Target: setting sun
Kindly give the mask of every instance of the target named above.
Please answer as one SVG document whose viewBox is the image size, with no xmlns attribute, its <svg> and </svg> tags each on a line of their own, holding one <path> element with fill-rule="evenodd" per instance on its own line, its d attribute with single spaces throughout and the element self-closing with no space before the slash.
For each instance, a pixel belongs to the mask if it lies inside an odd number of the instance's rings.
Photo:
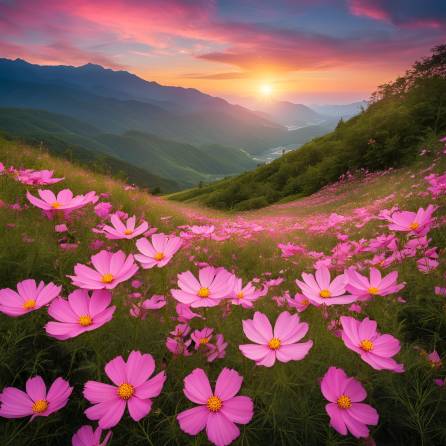
<svg viewBox="0 0 446 446">
<path fill-rule="evenodd" d="M 271 84 L 262 84 L 259 89 L 261 95 L 265 97 L 269 97 L 271 96 L 273 92 L 273 88 Z"/>
</svg>

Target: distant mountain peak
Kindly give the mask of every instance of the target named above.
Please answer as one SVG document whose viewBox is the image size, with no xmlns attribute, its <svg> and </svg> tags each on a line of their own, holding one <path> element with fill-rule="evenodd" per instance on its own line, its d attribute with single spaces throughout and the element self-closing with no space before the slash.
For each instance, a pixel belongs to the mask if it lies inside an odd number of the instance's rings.
<svg viewBox="0 0 446 446">
<path fill-rule="evenodd" d="M 78 67 L 80 69 L 85 69 L 101 71 L 106 70 L 106 68 L 98 64 L 90 63 L 90 62 L 88 63 Z M 110 70 L 113 71 L 115 70 Z"/>
</svg>

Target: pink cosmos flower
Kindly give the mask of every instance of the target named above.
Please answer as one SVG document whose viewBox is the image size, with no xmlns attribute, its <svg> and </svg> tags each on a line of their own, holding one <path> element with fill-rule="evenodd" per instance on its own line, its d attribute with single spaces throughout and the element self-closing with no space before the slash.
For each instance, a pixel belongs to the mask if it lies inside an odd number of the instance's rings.
<svg viewBox="0 0 446 446">
<path fill-rule="evenodd" d="M 88 192 L 87 194 L 74 196 L 72 191 L 68 189 L 61 190 L 56 196 L 51 190 L 43 190 L 39 189 L 38 192 L 40 199 L 27 192 L 27 199 L 35 206 L 42 209 L 51 215 L 55 212 L 60 211 L 65 211 L 69 212 L 82 207 L 90 203 L 94 203 L 99 199 L 94 191 Z"/>
<path fill-rule="evenodd" d="M 207 360 L 208 362 L 212 362 L 217 359 L 221 359 L 225 357 L 226 353 L 226 349 L 228 345 L 228 343 L 224 341 L 224 337 L 221 333 L 216 335 L 216 340 L 215 344 L 208 343 L 208 347 Z"/>
<path fill-rule="evenodd" d="M 155 369 L 155 362 L 150 354 L 142 354 L 138 351 L 132 351 L 126 363 L 120 355 L 106 364 L 105 371 L 114 385 L 93 381 L 89 381 L 85 384 L 83 393 L 85 398 L 94 405 L 84 411 L 89 420 L 98 420 L 99 426 L 103 429 L 111 428 L 119 423 L 127 406 L 132 420 L 139 421 L 151 411 L 152 399 L 160 394 L 166 379 L 164 370 L 149 380 Z"/>
<path fill-rule="evenodd" d="M 197 368 L 184 379 L 184 393 L 189 400 L 200 406 L 185 410 L 176 416 L 182 430 L 189 435 L 196 435 L 206 428 L 207 436 L 210 442 L 217 446 L 227 446 L 241 434 L 236 424 L 246 424 L 250 422 L 253 416 L 253 403 L 250 397 L 242 396 L 236 396 L 240 389 L 243 379 L 235 370 L 226 368 L 221 371 L 216 381 L 215 392 L 212 391 L 208 378 L 202 369 Z"/>
<path fill-rule="evenodd" d="M 302 254 L 305 252 L 305 248 L 302 247 L 298 245 L 296 245 L 292 243 L 282 244 L 284 243 L 280 243 L 276 246 L 281 250 L 281 256 L 282 258 L 286 258 L 291 257 L 297 254 Z"/>
<path fill-rule="evenodd" d="M 209 236 L 215 231 L 215 227 L 213 225 L 207 226 L 206 225 L 200 226 L 194 225 L 189 228 L 192 233 L 198 235 L 205 236 Z"/>
<path fill-rule="evenodd" d="M 422 272 L 426 274 L 429 273 L 434 270 L 439 266 L 439 262 L 435 258 L 429 257 L 423 257 L 417 260 L 417 269 Z"/>
<path fill-rule="evenodd" d="M 17 179 L 23 184 L 32 185 L 43 185 L 54 184 L 60 182 L 65 178 L 53 178 L 53 171 L 47 170 L 37 170 L 27 169 L 18 171 L 17 175 Z"/>
<path fill-rule="evenodd" d="M 65 379 L 59 377 L 55 380 L 47 392 L 46 386 L 40 375 L 27 379 L 26 386 L 26 393 L 14 387 L 7 387 L 2 390 L 1 397 L 0 416 L 6 418 L 19 418 L 31 416 L 31 422 L 35 417 L 42 416 L 46 417 L 55 412 L 63 408 L 67 403 L 73 389 Z"/>
<path fill-rule="evenodd" d="M 389 229 L 397 231 L 407 232 L 413 235 L 427 235 L 433 222 L 432 216 L 437 208 L 433 205 L 429 205 L 426 210 L 420 207 L 416 213 L 407 211 L 395 212 L 386 219 L 390 222 Z"/>
<path fill-rule="evenodd" d="M 97 216 L 104 219 L 108 217 L 113 207 L 111 203 L 107 202 L 100 202 L 94 207 L 94 211 Z"/>
<path fill-rule="evenodd" d="M 201 346 L 207 346 L 212 337 L 213 329 L 208 327 L 206 327 L 201 330 L 195 330 L 191 335 L 191 339 L 194 341 L 195 345 L 195 349 L 197 349 Z"/>
<path fill-rule="evenodd" d="M 434 293 L 439 296 L 446 297 L 446 287 L 442 287 L 436 286 L 434 289 Z"/>
<path fill-rule="evenodd" d="M 356 300 L 356 296 L 345 295 L 346 278 L 344 274 L 338 275 L 332 282 L 329 269 L 325 266 L 322 266 L 316 270 L 315 276 L 306 273 L 302 273 L 303 282 L 296 279 L 296 283 L 300 288 L 303 294 L 313 303 L 317 305 L 323 304 L 327 305 L 342 304 L 349 304 Z"/>
<path fill-rule="evenodd" d="M 367 393 L 361 383 L 355 379 L 346 375 L 344 370 L 334 367 L 330 367 L 321 382 L 321 391 L 323 395 L 329 402 L 325 407 L 326 411 L 330 418 L 330 426 L 342 435 L 347 435 L 348 431 L 356 438 L 365 438 L 370 434 L 367 425 L 377 425 L 379 420 L 379 416 L 376 410 L 371 406 L 361 402 L 367 397 Z"/>
<path fill-rule="evenodd" d="M 166 298 L 162 295 L 154 295 L 149 299 L 147 299 L 142 302 L 142 308 L 146 310 L 157 310 L 163 308 L 167 303 Z"/>
<path fill-rule="evenodd" d="M 64 340 L 75 337 L 83 333 L 97 329 L 111 320 L 116 307 L 110 306 L 112 298 L 111 292 L 104 290 L 99 290 L 93 291 L 90 298 L 88 290 L 79 289 L 74 291 L 68 296 L 68 300 L 60 298 L 53 300 L 48 310 L 48 314 L 58 322 L 51 321 L 46 324 L 45 329 L 47 334 L 59 340 Z"/>
<path fill-rule="evenodd" d="M 141 254 L 135 254 L 135 259 L 140 262 L 142 267 L 145 269 L 153 268 L 154 266 L 161 267 L 165 266 L 172 258 L 175 253 L 179 250 L 182 245 L 182 240 L 180 237 L 172 236 L 167 236 L 163 233 L 152 234 L 151 242 L 145 238 L 137 239 L 136 246 Z"/>
<path fill-rule="evenodd" d="M 94 269 L 79 263 L 74 266 L 75 276 L 69 276 L 72 280 L 73 285 L 86 289 L 92 290 L 105 289 L 114 289 L 118 284 L 127 280 L 134 276 L 138 270 L 138 266 L 134 263 L 134 259 L 132 255 L 126 256 L 122 250 L 115 253 L 111 253 L 105 250 L 103 250 L 92 256 L 91 259 Z"/>
<path fill-rule="evenodd" d="M 288 295 L 286 295 L 286 300 L 289 306 L 296 308 L 297 312 L 302 312 L 306 310 L 310 304 L 310 302 L 308 298 L 302 294 L 298 293 L 296 293 L 294 297 L 295 298 L 291 298 L 288 293 Z"/>
<path fill-rule="evenodd" d="M 427 355 L 427 359 L 433 368 L 440 368 L 442 365 L 442 361 L 437 351 L 435 349 L 434 351 L 430 353 Z"/>
<path fill-rule="evenodd" d="M 243 287 L 241 278 L 235 278 L 235 280 L 232 295 L 231 303 L 235 305 L 240 305 L 244 308 L 252 308 L 254 303 L 260 296 L 260 292 L 249 282 Z"/>
<path fill-rule="evenodd" d="M 68 228 L 66 224 L 58 224 L 60 225 L 55 225 L 55 232 L 60 233 L 67 232 L 68 230 Z"/>
<path fill-rule="evenodd" d="M 17 317 L 38 309 L 48 304 L 61 293 L 62 286 L 57 286 L 51 282 L 47 285 L 42 281 L 37 285 L 35 280 L 31 279 L 28 279 L 21 282 L 17 283 L 17 291 L 7 288 L 0 290 L 0 311 L 9 316 Z"/>
<path fill-rule="evenodd" d="M 129 217 L 124 224 L 118 214 L 114 213 L 110 218 L 112 226 L 108 225 L 104 225 L 102 229 L 108 239 L 132 239 L 141 235 L 148 229 L 148 223 L 144 221 L 136 228 L 136 216 Z"/>
<path fill-rule="evenodd" d="M 188 304 L 193 308 L 204 307 L 212 307 L 218 305 L 221 299 L 230 296 L 234 287 L 234 283 L 235 279 L 234 275 L 223 268 L 206 267 L 199 270 L 199 280 L 196 279 L 190 271 L 178 274 L 178 285 L 180 289 L 175 289 L 171 290 L 172 296 L 181 303 Z"/>
<path fill-rule="evenodd" d="M 108 443 L 112 435 L 111 430 L 107 433 L 103 441 L 101 443 L 102 429 L 98 426 L 94 432 L 92 427 L 88 425 L 84 425 L 73 435 L 72 440 L 72 446 L 106 446 Z"/>
<path fill-rule="evenodd" d="M 394 271 L 382 278 L 380 271 L 377 269 L 372 267 L 370 270 L 370 279 L 362 275 L 352 268 L 347 269 L 345 273 L 346 283 L 346 290 L 353 295 L 357 297 L 358 300 L 370 300 L 374 295 L 385 296 L 398 292 L 404 288 L 405 284 L 398 284 L 398 272 Z"/>
<path fill-rule="evenodd" d="M 281 362 L 288 362 L 292 360 L 301 360 L 307 355 L 313 344 L 311 340 L 306 342 L 298 343 L 298 341 L 304 337 L 308 331 L 309 327 L 305 322 L 301 323 L 297 314 L 292 315 L 286 311 L 282 312 L 278 317 L 275 324 L 274 331 L 266 315 L 257 311 L 254 315 L 253 319 L 243 320 L 243 330 L 245 335 L 256 344 L 250 344 L 240 345 L 239 348 L 244 356 L 255 361 L 256 365 L 270 367 L 274 365 L 276 359 Z"/>
<path fill-rule="evenodd" d="M 166 347 L 172 354 L 176 355 L 191 356 L 192 354 L 188 349 L 192 342 L 191 339 L 185 340 L 181 337 L 177 337 L 173 338 L 169 337 L 166 340 Z"/>
<path fill-rule="evenodd" d="M 199 314 L 192 311 L 188 305 L 180 303 L 179 302 L 176 306 L 177 320 L 180 322 L 187 322 L 191 320 L 196 317 L 202 319 L 203 319 L 203 316 L 199 315 Z"/>
<path fill-rule="evenodd" d="M 347 347 L 360 355 L 361 359 L 377 370 L 390 370 L 397 373 L 405 372 L 403 364 L 398 364 L 392 357 L 400 351 L 400 342 L 394 337 L 388 334 L 381 335 L 376 329 L 377 325 L 376 321 L 369 320 L 369 318 L 359 321 L 353 317 L 341 316 L 340 320 L 342 327 L 342 339 Z"/>
</svg>

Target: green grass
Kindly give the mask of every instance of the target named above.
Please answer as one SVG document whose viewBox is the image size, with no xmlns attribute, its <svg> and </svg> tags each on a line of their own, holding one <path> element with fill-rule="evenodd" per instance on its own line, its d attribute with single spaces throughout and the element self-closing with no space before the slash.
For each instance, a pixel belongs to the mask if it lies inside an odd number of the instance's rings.
<svg viewBox="0 0 446 446">
<path fill-rule="evenodd" d="M 114 302 L 118 308 L 112 321 L 100 329 L 63 342 L 47 337 L 43 329 L 48 317 L 44 309 L 14 320 L 0 313 L 0 389 L 6 386 L 23 387 L 28 376 L 41 374 L 47 383 L 61 375 L 76 387 L 68 405 L 56 414 L 29 423 L 25 420 L 2 420 L 0 424 L 0 445 L 68 445 L 72 435 L 81 425 L 89 423 L 82 411 L 89 406 L 82 396 L 82 386 L 89 379 L 107 382 L 103 369 L 106 362 L 120 354 L 126 357 L 133 348 L 153 354 L 158 369 L 166 369 L 167 383 L 148 417 L 136 424 L 127 414 L 114 430 L 112 445 L 208 445 L 205 434 L 191 437 L 180 432 L 175 416 L 191 405 L 182 393 L 183 378 L 196 367 L 203 367 L 214 380 L 223 367 L 235 368 L 245 377 L 241 393 L 254 399 L 255 417 L 243 428 L 236 445 L 361 445 L 352 436 L 342 437 L 329 427 L 324 407 L 326 403 L 319 390 L 319 381 L 330 365 L 341 367 L 364 384 L 368 393 L 367 402 L 377 408 L 380 415 L 379 426 L 370 430 L 378 445 L 446 445 L 446 391 L 435 387 L 434 377 L 445 376 L 445 369 L 433 371 L 416 348 L 432 351 L 435 347 L 443 356 L 446 350 L 446 311 L 444 299 L 433 294 L 434 285 L 444 285 L 446 234 L 444 225 L 431 230 L 432 244 L 440 249 L 440 268 L 427 276 L 418 272 L 413 258 L 396 267 L 407 286 L 400 294 L 408 301 L 404 305 L 391 298 L 378 298 L 366 307 L 366 314 L 377 321 L 381 332 L 393 334 L 402 341 L 402 350 L 397 359 L 407 367 L 404 374 L 374 371 L 326 329 L 330 320 L 348 312 L 344 307 L 330 308 L 328 320 L 323 319 L 319 310 L 311 307 L 300 317 L 311 325 L 306 339 L 314 340 L 314 347 L 303 361 L 276 364 L 270 369 L 258 367 L 239 353 L 238 345 L 246 342 L 240 320 L 250 318 L 254 312 L 235 307 L 227 318 L 222 318 L 220 308 L 206 310 L 206 322 L 193 319 L 192 328 L 212 327 L 229 342 L 226 358 L 209 365 L 199 353 L 187 358 L 173 358 L 164 346 L 165 338 L 175 324 L 172 320 L 175 304 L 168 291 L 175 286 L 177 272 L 198 270 L 188 259 L 192 253 L 197 260 L 232 269 L 246 281 L 270 271 L 273 277 L 284 276 L 285 282 L 257 303 L 256 309 L 267 313 L 273 321 L 281 311 L 271 298 L 288 290 L 294 294 L 297 290 L 294 281 L 304 271 L 312 271 L 312 260 L 305 257 L 295 259 L 294 263 L 280 258 L 276 243 L 291 241 L 328 254 L 337 243 L 335 229 L 319 235 L 309 232 L 315 218 L 322 223 L 333 212 L 348 216 L 358 207 L 369 206 L 376 200 L 395 194 L 381 206 L 389 209 L 394 203 L 412 211 L 431 202 L 430 197 L 406 196 L 408 192 L 425 190 L 423 170 L 433 161 L 432 156 L 419 162 L 413 170 L 408 168 L 366 181 L 358 180 L 295 202 L 237 215 L 229 215 L 152 197 L 140 191 L 125 191 L 122 183 L 21 145 L 0 139 L 0 160 L 8 166 L 54 169 L 56 176 L 66 176 L 66 181 L 52 187 L 55 191 L 67 186 L 78 193 L 94 190 L 109 193 L 115 208 L 143 217 L 162 232 L 175 232 L 178 225 L 198 223 L 205 217 L 218 224 L 238 217 L 276 229 L 273 233 L 262 231 L 245 241 L 235 238 L 224 242 L 200 241 L 182 250 L 165 269 L 142 271 L 138 275 L 144 282 L 143 291 L 145 295 L 162 294 L 168 295 L 168 306 L 143 321 L 129 317 L 125 299 L 131 286 L 122 283 L 114 293 Z M 63 251 L 58 246 L 54 223 L 43 217 L 39 210 L 30 206 L 19 212 L 6 207 L 0 208 L 0 287 L 14 287 L 18 281 L 33 278 L 63 285 L 65 295 L 73 289 L 66 275 L 72 273 L 75 262 L 87 263 L 91 255 L 90 242 L 98 237 L 91 230 L 99 221 L 90 208 L 68 225 L 79 244 L 75 251 Z M 6 202 L 26 205 L 26 187 L 3 175 L 0 179 L 0 198 Z M 354 241 L 387 231 L 381 221 L 373 220 L 359 230 L 351 222 L 342 228 Z M 134 242 L 108 241 L 107 245 L 128 252 L 135 251 Z M 289 225 L 301 222 L 305 229 L 290 231 Z M 444 201 L 439 200 L 438 216 L 445 216 Z M 444 172 L 446 163 L 443 158 L 434 169 Z"/>
</svg>

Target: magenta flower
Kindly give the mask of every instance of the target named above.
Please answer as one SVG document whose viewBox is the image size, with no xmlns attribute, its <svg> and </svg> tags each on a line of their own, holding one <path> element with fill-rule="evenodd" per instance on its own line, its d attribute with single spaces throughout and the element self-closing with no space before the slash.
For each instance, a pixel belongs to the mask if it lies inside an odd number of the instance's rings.
<svg viewBox="0 0 446 446">
<path fill-rule="evenodd" d="M 260 292 L 249 282 L 243 287 L 241 278 L 235 278 L 235 280 L 232 295 L 231 303 L 235 305 L 240 305 L 244 308 L 252 308 L 254 303 L 260 296 Z"/>
<path fill-rule="evenodd" d="M 92 427 L 88 425 L 84 425 L 73 435 L 72 440 L 72 446 L 106 446 L 108 443 L 112 435 L 111 430 L 107 433 L 103 441 L 101 443 L 102 429 L 98 426 L 94 432 Z"/>
<path fill-rule="evenodd" d="M 141 254 L 135 254 L 135 259 L 139 262 L 144 269 L 149 269 L 155 266 L 162 267 L 166 265 L 180 248 L 182 244 L 182 240 L 180 237 L 172 236 L 167 236 L 161 233 L 152 234 L 151 242 L 145 238 L 137 239 L 136 246 Z"/>
<path fill-rule="evenodd" d="M 148 224 L 145 220 L 136 228 L 136 216 L 133 216 L 127 219 L 126 223 L 124 224 L 118 214 L 113 214 L 110 218 L 112 226 L 108 225 L 104 225 L 102 229 L 108 239 L 132 239 L 141 235 L 148 230 Z"/>
<path fill-rule="evenodd" d="M 301 343 L 297 342 L 304 337 L 308 331 L 309 327 L 305 322 L 301 323 L 297 314 L 292 315 L 288 312 L 284 310 L 278 317 L 275 324 L 274 331 L 266 315 L 260 312 L 255 312 L 253 319 L 243 320 L 243 330 L 245 335 L 256 344 L 250 344 L 240 345 L 239 348 L 244 356 L 255 361 L 256 365 L 270 367 L 274 365 L 276 359 L 281 362 L 288 362 L 292 360 L 301 360 L 307 355 L 313 344 L 312 340 Z"/>
<path fill-rule="evenodd" d="M 332 282 L 329 269 L 325 266 L 322 266 L 316 270 L 315 276 L 306 273 L 302 273 L 303 282 L 296 279 L 296 283 L 300 288 L 302 292 L 313 304 L 318 305 L 323 304 L 327 305 L 340 304 L 349 304 L 356 300 L 356 296 L 345 295 L 346 289 L 345 291 L 346 280 L 344 274 L 338 275 Z"/>
<path fill-rule="evenodd" d="M 27 192 L 27 198 L 33 205 L 51 214 L 57 211 L 65 211 L 69 212 L 82 207 L 90 203 L 94 203 L 99 199 L 94 191 L 86 193 L 88 194 L 74 196 L 72 191 L 68 189 L 64 189 L 57 194 L 57 196 L 50 190 L 43 190 L 39 189 L 38 192 L 40 199 Z"/>
<path fill-rule="evenodd" d="M 198 235 L 204 236 L 204 237 L 208 236 L 209 237 L 215 231 L 215 227 L 213 225 L 207 226 L 206 225 L 200 226 L 194 225 L 189 228 L 192 233 Z"/>
<path fill-rule="evenodd" d="M 181 303 L 177 303 L 176 308 L 177 318 L 179 322 L 187 322 L 191 320 L 196 317 L 201 319 L 204 317 L 197 313 L 193 312 L 188 305 Z"/>
<path fill-rule="evenodd" d="M 234 285 L 235 276 L 223 268 L 206 267 L 199 270 L 199 280 L 196 279 L 190 271 L 178 274 L 178 285 L 180 289 L 175 289 L 171 290 L 172 296 L 181 303 L 187 304 L 194 308 L 201 307 L 212 307 L 218 305 L 222 299 L 231 295 Z"/>
<path fill-rule="evenodd" d="M 208 362 L 212 362 L 217 359 L 221 359 L 225 357 L 226 353 L 226 349 L 228 345 L 228 343 L 224 341 L 224 336 L 221 334 L 217 334 L 215 344 L 208 343 L 207 347 L 208 345 L 207 360 Z"/>
<path fill-rule="evenodd" d="M 104 219 L 108 217 L 113 207 L 111 203 L 107 202 L 100 202 L 94 207 L 94 211 L 97 216 Z"/>
<path fill-rule="evenodd" d="M 330 418 L 330 426 L 342 435 L 347 435 L 348 431 L 356 438 L 365 438 L 370 434 L 367 425 L 377 425 L 379 418 L 377 411 L 371 406 L 361 402 L 366 398 L 367 394 L 361 383 L 355 379 L 347 376 L 343 370 L 335 367 L 330 367 L 321 382 L 321 391 L 323 395 L 329 402 L 325 407 L 326 411 Z"/>
<path fill-rule="evenodd" d="M 111 320 L 116 307 L 110 306 L 112 298 L 111 293 L 105 290 L 99 290 L 93 291 L 90 298 L 88 290 L 78 289 L 73 292 L 68 296 L 68 300 L 60 298 L 54 299 L 48 310 L 48 314 L 58 322 L 51 321 L 46 324 L 45 329 L 47 334 L 59 340 L 64 340 L 75 337 L 85 332 L 95 330 Z"/>
<path fill-rule="evenodd" d="M 94 267 L 94 269 L 82 264 L 76 264 L 74 268 L 75 276 L 69 276 L 72 280 L 73 285 L 86 289 L 92 290 L 105 289 L 114 289 L 118 284 L 127 280 L 134 276 L 138 270 L 138 266 L 134 263 L 134 259 L 132 255 L 126 257 L 124 251 L 119 251 L 115 253 L 111 253 L 105 250 L 103 250 L 91 257 L 91 261 Z"/>
<path fill-rule="evenodd" d="M 346 282 L 346 290 L 353 295 L 357 297 L 358 300 L 370 300 L 374 295 L 385 296 L 398 292 L 404 288 L 405 284 L 398 284 L 398 272 L 396 271 L 390 273 L 383 278 L 379 270 L 372 267 L 370 270 L 370 279 L 362 275 L 352 268 L 347 269 L 345 273 Z"/>
<path fill-rule="evenodd" d="M 442 362 L 441 358 L 436 350 L 435 350 L 427 355 L 427 359 L 433 368 L 439 368 L 442 366 Z"/>
<path fill-rule="evenodd" d="M 47 392 L 45 383 L 39 375 L 26 380 L 26 392 L 13 387 L 7 387 L 2 390 L 1 397 L 0 416 L 6 418 L 19 418 L 31 416 L 31 422 L 35 417 L 42 416 L 46 417 L 55 412 L 63 408 L 67 403 L 73 389 L 65 379 L 59 377 L 55 380 Z"/>
<path fill-rule="evenodd" d="M 0 311 L 9 316 L 15 317 L 23 315 L 32 311 L 36 310 L 49 303 L 60 294 L 62 288 L 61 286 L 57 286 L 51 282 L 47 285 L 42 281 L 37 285 L 35 280 L 31 279 L 28 279 L 21 282 L 17 283 L 17 291 L 7 288 L 0 290 Z"/>
<path fill-rule="evenodd" d="M 212 391 L 208 378 L 202 369 L 197 368 L 184 379 L 184 393 L 189 400 L 199 405 L 199 406 L 186 410 L 177 415 L 177 419 L 182 430 L 189 435 L 196 435 L 206 428 L 207 436 L 210 442 L 217 446 L 227 446 L 241 434 L 236 424 L 246 424 L 250 422 L 253 416 L 253 403 L 250 397 L 236 395 L 239 391 L 243 381 L 243 377 L 233 369 L 224 368 L 220 373 L 216 381 L 215 392 Z"/>
<path fill-rule="evenodd" d="M 176 355 L 191 356 L 192 353 L 188 350 L 188 349 L 192 342 L 191 339 L 185 340 L 181 337 L 177 337 L 173 338 L 169 337 L 166 340 L 166 347 L 172 354 Z"/>
<path fill-rule="evenodd" d="M 361 359 L 377 370 L 390 370 L 401 374 L 404 370 L 403 364 L 398 364 L 392 357 L 400 351 L 400 342 L 394 337 L 388 334 L 381 335 L 376 329 L 377 325 L 376 321 L 370 320 L 366 318 L 360 322 L 352 317 L 341 316 L 340 320 L 342 327 L 342 339 L 347 347 L 360 355 Z"/>
<path fill-rule="evenodd" d="M 149 380 L 155 369 L 155 362 L 150 354 L 142 354 L 138 351 L 132 351 L 126 363 L 120 355 L 106 364 L 105 371 L 114 385 L 89 380 L 84 387 L 84 396 L 93 406 L 85 410 L 85 414 L 89 420 L 98 420 L 99 426 L 103 429 L 111 428 L 119 423 L 127 406 L 132 420 L 139 421 L 150 412 L 152 404 L 152 398 L 156 397 L 161 393 L 166 377 L 164 370 Z"/>
<path fill-rule="evenodd" d="M 286 300 L 289 306 L 295 308 L 298 312 L 302 312 L 306 310 L 310 304 L 310 302 L 308 298 L 302 294 L 298 293 L 296 293 L 294 297 L 295 298 L 292 298 L 288 295 L 286 295 Z"/>
<path fill-rule="evenodd" d="M 191 339 L 194 341 L 195 345 L 195 349 L 197 349 L 201 346 L 207 346 L 212 337 L 213 332 L 213 328 L 206 327 L 201 330 L 195 330 L 191 335 Z"/>
<path fill-rule="evenodd" d="M 407 211 L 395 212 L 386 218 L 390 222 L 389 229 L 396 231 L 407 232 L 410 234 L 419 236 L 426 235 L 430 228 L 433 222 L 432 216 L 437 208 L 433 205 L 429 205 L 426 210 L 420 207 L 416 213 Z"/>
<path fill-rule="evenodd" d="M 141 305 L 143 309 L 148 310 L 157 310 L 163 308 L 167 303 L 166 298 L 162 295 L 154 295 L 149 299 L 147 299 L 143 301 Z"/>
<path fill-rule="evenodd" d="M 26 170 L 21 170 L 17 172 L 17 178 L 22 184 L 33 185 L 44 185 L 53 184 L 61 181 L 65 178 L 53 178 L 53 171 L 47 170 L 40 170 L 36 171 L 31 169 L 24 169 Z"/>
</svg>

